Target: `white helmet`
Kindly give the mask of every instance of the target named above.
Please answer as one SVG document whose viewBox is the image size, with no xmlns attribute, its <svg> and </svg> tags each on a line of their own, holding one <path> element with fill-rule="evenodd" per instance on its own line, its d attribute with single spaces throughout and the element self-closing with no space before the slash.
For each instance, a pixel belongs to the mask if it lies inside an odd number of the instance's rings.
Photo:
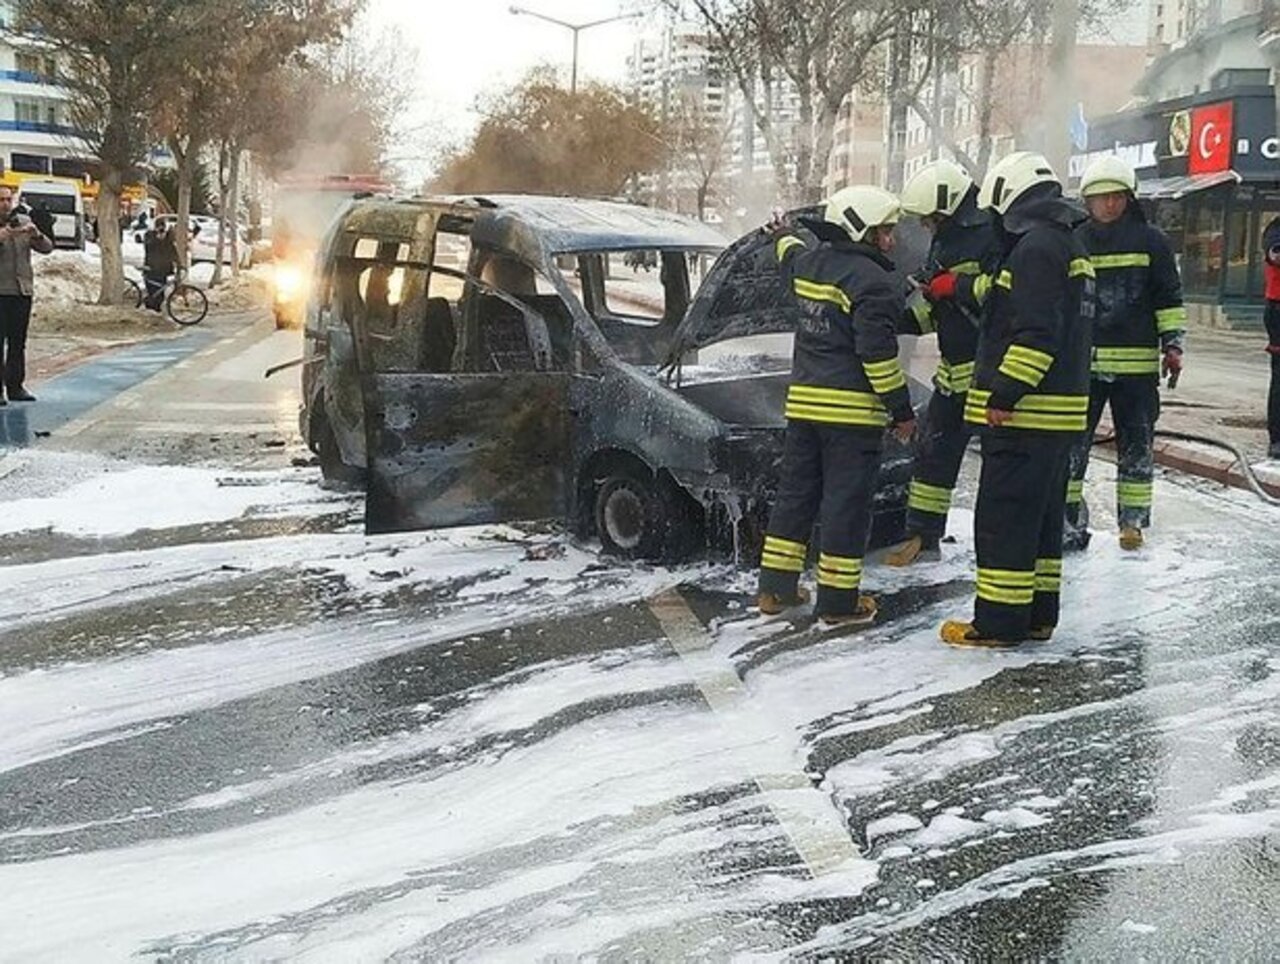
<svg viewBox="0 0 1280 964">
<path fill-rule="evenodd" d="M 1016 152 L 1003 158 L 989 169 L 980 190 L 978 202 L 979 207 L 992 209 L 1001 216 L 1005 215 L 1013 203 L 1030 189 L 1040 184 L 1049 183 L 1062 185 L 1049 162 L 1043 155 L 1032 152 Z"/>
<path fill-rule="evenodd" d="M 901 211 L 900 201 L 892 194 L 875 186 L 860 185 L 844 188 L 834 193 L 827 201 L 824 213 L 824 220 L 845 230 L 854 241 L 863 241 L 870 228 L 883 225 L 893 225 L 898 222 Z"/>
<path fill-rule="evenodd" d="M 1137 192 L 1137 178 L 1135 170 L 1118 156 L 1106 155 L 1091 162 L 1084 171 L 1080 183 L 1080 193 L 1083 198 L 1104 194 L 1123 192 Z"/>
<path fill-rule="evenodd" d="M 962 167 L 948 160 L 937 160 L 925 166 L 909 180 L 902 191 L 901 200 L 902 208 L 905 213 L 923 218 L 933 215 L 952 216 L 973 184 L 973 180 Z"/>
</svg>

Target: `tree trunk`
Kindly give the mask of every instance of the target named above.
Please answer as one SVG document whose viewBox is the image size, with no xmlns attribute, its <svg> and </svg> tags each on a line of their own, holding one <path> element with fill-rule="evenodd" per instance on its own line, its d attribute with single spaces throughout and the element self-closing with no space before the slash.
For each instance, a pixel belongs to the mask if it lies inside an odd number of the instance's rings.
<svg viewBox="0 0 1280 964">
<path fill-rule="evenodd" d="M 838 117 L 838 107 L 832 109 L 828 100 L 824 98 L 817 113 L 814 131 L 814 146 L 812 162 L 814 173 L 813 180 L 814 192 L 809 201 L 815 203 L 821 200 L 825 192 L 824 186 L 829 167 L 834 143 L 835 129 Z M 850 107 L 852 113 L 854 108 L 851 100 Z"/>
<path fill-rule="evenodd" d="M 230 238 L 230 250 L 231 272 L 234 278 L 240 275 L 239 257 L 240 253 L 239 238 L 240 166 L 241 168 L 242 149 L 237 143 L 231 151 L 230 196 L 228 219 Z"/>
<path fill-rule="evenodd" d="M 193 139 L 189 139 L 186 147 L 182 148 L 175 137 L 170 146 L 178 165 L 178 189 L 176 214 L 178 229 L 175 236 L 179 265 L 184 273 L 190 269 L 189 231 L 185 228 L 190 224 L 195 160 L 197 146 Z"/>
<path fill-rule="evenodd" d="M 999 52 L 992 47 L 983 51 L 980 82 L 979 125 L 979 149 L 976 161 L 975 179 L 981 179 L 985 174 L 990 164 L 993 147 L 991 134 L 995 92 L 995 78 Z"/>
<path fill-rule="evenodd" d="M 1076 43 L 1080 0 L 1054 0 L 1051 43 L 1049 52 L 1048 77 L 1050 85 L 1047 98 L 1047 113 L 1044 143 L 1046 156 L 1052 166 L 1065 181 L 1069 164 L 1070 150 L 1070 122 L 1072 106 L 1076 99 L 1073 65 L 1073 54 Z"/>
<path fill-rule="evenodd" d="M 121 242 L 120 213 L 120 198 L 124 179 L 120 171 L 107 168 L 105 163 L 102 167 L 97 210 L 98 214 L 101 273 L 101 285 L 98 305 L 120 305 L 125 288 Z"/>
<path fill-rule="evenodd" d="M 229 191 L 228 156 L 228 146 L 225 142 L 220 146 L 219 159 L 219 210 L 218 229 L 213 272 L 210 283 L 210 287 L 215 287 L 222 282 L 222 261 L 225 248 L 227 217 L 227 207 Z"/>
</svg>

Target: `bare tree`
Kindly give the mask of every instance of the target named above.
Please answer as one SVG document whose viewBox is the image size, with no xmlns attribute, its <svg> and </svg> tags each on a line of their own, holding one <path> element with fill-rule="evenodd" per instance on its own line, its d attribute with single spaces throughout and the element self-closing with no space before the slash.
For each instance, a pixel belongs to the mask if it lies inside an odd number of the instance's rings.
<svg viewBox="0 0 1280 964">
<path fill-rule="evenodd" d="M 702 98 L 690 93 L 683 93 L 677 96 L 667 135 L 676 179 L 691 186 L 692 206 L 699 220 L 705 220 L 709 200 L 713 191 L 723 197 L 722 177 L 737 119 L 734 112 L 710 110 Z"/>
<path fill-rule="evenodd" d="M 863 78 L 878 67 L 877 50 L 894 29 L 895 5 L 885 0 L 690 0 L 687 5 L 708 29 L 714 49 L 737 84 L 755 126 L 763 136 L 780 190 L 786 191 L 794 175 L 796 201 L 811 202 L 820 197 L 841 105 Z M 785 92 L 793 94 L 796 103 L 794 124 L 780 126 L 774 99 Z M 683 0 L 664 0 L 671 9 L 684 9 Z"/>
<path fill-rule="evenodd" d="M 88 152 L 98 157 L 100 186 L 97 211 L 102 258 L 100 304 L 117 303 L 124 289 L 119 223 L 120 199 L 124 186 L 138 176 L 138 168 L 155 142 L 154 122 L 174 76 L 180 76 L 185 60 L 207 42 L 216 19 L 213 7 L 181 0 L 155 0 L 145 3 L 110 0 L 19 0 L 15 14 L 19 29 L 36 33 L 60 55 L 59 83 L 69 91 L 71 117 Z"/>
</svg>

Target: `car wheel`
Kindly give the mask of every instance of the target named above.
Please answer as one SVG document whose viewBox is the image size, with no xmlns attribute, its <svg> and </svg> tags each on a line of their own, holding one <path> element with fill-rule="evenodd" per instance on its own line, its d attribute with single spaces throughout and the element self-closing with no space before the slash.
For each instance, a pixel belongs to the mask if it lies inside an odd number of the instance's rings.
<svg viewBox="0 0 1280 964">
<path fill-rule="evenodd" d="M 355 486 L 363 485 L 365 480 L 364 469 L 346 464 L 343 460 L 333 429 L 327 418 L 321 415 L 316 418 L 312 434 L 312 448 L 318 459 L 322 474 L 326 480 Z"/>
<path fill-rule="evenodd" d="M 677 561 L 688 558 L 703 541 L 702 522 L 690 498 L 672 482 L 635 471 L 621 471 L 606 478 L 597 489 L 594 508 L 595 528 L 606 553 L 627 559 L 644 559 L 654 561 Z"/>
</svg>

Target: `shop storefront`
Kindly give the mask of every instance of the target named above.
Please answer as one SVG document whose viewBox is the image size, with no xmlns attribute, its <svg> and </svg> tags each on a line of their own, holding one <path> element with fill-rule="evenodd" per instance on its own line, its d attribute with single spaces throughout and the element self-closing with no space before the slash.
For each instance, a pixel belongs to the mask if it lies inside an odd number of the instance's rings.
<svg viewBox="0 0 1280 964">
<path fill-rule="evenodd" d="M 1274 89 L 1268 85 L 1217 89 L 1186 98 L 1158 103 L 1095 121 L 1090 130 L 1088 151 L 1072 158 L 1070 176 L 1075 183 L 1087 162 L 1099 154 L 1117 153 L 1139 169 L 1139 195 L 1150 218 L 1168 233 L 1180 260 L 1187 301 L 1218 306 L 1226 313 L 1249 319 L 1261 310 L 1263 285 L 1261 235 L 1268 222 L 1280 215 L 1280 142 L 1276 133 Z"/>
</svg>

